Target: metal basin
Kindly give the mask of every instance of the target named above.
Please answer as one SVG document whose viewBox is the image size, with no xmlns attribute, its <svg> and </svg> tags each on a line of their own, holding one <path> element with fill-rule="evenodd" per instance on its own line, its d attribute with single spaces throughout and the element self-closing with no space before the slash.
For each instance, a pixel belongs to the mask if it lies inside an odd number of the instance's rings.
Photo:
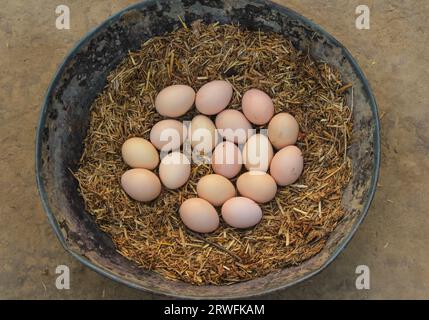
<svg viewBox="0 0 429 320">
<path fill-rule="evenodd" d="M 245 1 L 241 0 L 212 1 L 206 0 L 146 1 L 130 7 L 112 17 L 82 39 L 66 58 L 56 74 L 49 88 L 42 108 L 37 135 L 36 157 L 37 182 L 44 209 L 61 243 L 68 252 L 88 267 L 114 280 L 135 288 L 182 298 L 233 298 L 255 296 L 290 286 L 310 277 L 322 270 L 343 250 L 366 215 L 375 191 L 379 171 L 380 149 L 379 121 L 376 104 L 365 76 L 351 55 L 340 43 L 318 26 L 287 8 L 262 0 Z M 85 210 L 83 200 L 77 191 L 77 183 L 68 169 L 75 170 L 83 150 L 83 142 L 89 122 L 89 107 L 106 83 L 106 76 L 130 51 L 137 50 L 141 42 L 153 36 L 162 34 L 180 26 L 179 15 L 188 24 L 197 19 L 202 19 L 206 22 L 237 23 L 244 27 L 278 32 L 289 38 L 298 49 L 309 51 L 313 58 L 325 61 L 334 66 L 340 71 L 344 80 L 353 84 L 353 92 L 348 96 L 353 105 L 354 129 L 349 153 L 353 164 L 353 177 L 343 195 L 343 204 L 349 213 L 331 235 L 325 248 L 317 255 L 297 267 L 286 268 L 253 280 L 227 286 L 194 286 L 186 283 L 169 281 L 151 272 L 141 269 L 117 253 L 111 239 L 100 231 L 91 217 Z"/>
</svg>

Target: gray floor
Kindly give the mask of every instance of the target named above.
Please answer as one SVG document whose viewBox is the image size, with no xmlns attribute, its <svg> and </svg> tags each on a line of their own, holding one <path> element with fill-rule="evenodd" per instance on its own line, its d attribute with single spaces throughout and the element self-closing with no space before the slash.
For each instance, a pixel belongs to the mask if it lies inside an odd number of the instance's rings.
<svg viewBox="0 0 429 320">
<path fill-rule="evenodd" d="M 376 96 L 382 118 L 382 167 L 377 194 L 367 218 L 346 250 L 324 271 L 310 280 L 290 289 L 271 294 L 264 298 L 294 299 L 299 298 L 357 299 L 400 298 L 429 298 L 429 190 L 429 116 L 427 86 L 429 82 L 428 28 L 429 2 L 424 0 L 406 1 L 369 0 L 363 1 L 347 1 L 283 0 L 278 2 L 286 4 L 319 24 L 344 44 L 357 59 L 369 79 Z M 71 31 L 60 31 L 55 28 L 55 7 L 60 3 L 52 0 L 5 1 L 0 7 L 0 184 L 0 298 L 69 299 L 109 298 L 156 299 L 160 297 L 130 289 L 108 280 L 83 267 L 63 251 L 54 235 L 39 202 L 34 177 L 34 139 L 40 104 L 46 89 L 57 66 L 76 41 L 111 14 L 135 1 L 125 0 L 108 1 L 96 0 L 91 1 L 75 0 L 64 1 L 71 7 Z M 364 2 L 371 7 L 371 30 L 359 30 L 355 28 L 355 7 Z M 61 263 L 71 268 L 71 290 L 57 290 L 55 286 L 55 267 Z M 355 290 L 355 267 L 362 264 L 369 266 L 371 273 L 371 290 Z"/>
</svg>

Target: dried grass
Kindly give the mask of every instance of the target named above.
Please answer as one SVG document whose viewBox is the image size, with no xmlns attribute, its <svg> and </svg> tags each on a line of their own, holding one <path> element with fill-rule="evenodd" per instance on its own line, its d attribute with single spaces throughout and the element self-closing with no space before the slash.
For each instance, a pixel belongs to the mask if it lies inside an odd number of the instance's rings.
<svg viewBox="0 0 429 320">
<path fill-rule="evenodd" d="M 346 105 L 345 92 L 350 86 L 342 83 L 338 72 L 325 63 L 313 61 L 306 53 L 296 51 L 288 40 L 278 34 L 246 31 L 237 26 L 195 23 L 191 28 L 182 28 L 171 33 L 148 40 L 138 52 L 133 52 L 108 76 L 108 85 L 92 105 L 90 126 L 79 168 L 75 174 L 88 211 L 103 231 L 111 236 L 119 253 L 146 269 L 150 269 L 168 279 L 179 280 L 199 285 L 208 284 L 230 284 L 259 277 L 276 269 L 298 264 L 318 253 L 324 246 L 328 237 L 345 213 L 341 205 L 342 191 L 351 177 L 351 163 L 347 155 L 347 148 L 351 133 L 351 109 Z M 254 87 L 264 90 L 272 96 L 277 112 L 286 111 L 294 115 L 299 122 L 301 131 L 298 143 L 304 154 L 305 164 L 304 173 L 296 184 L 280 188 L 275 199 L 263 207 L 264 216 L 262 222 L 252 229 L 243 231 L 230 228 L 224 224 L 213 234 L 200 235 L 187 230 L 179 219 L 178 210 L 181 202 L 195 195 L 196 184 L 200 177 L 211 172 L 210 165 L 193 166 L 190 180 L 184 187 L 174 191 L 164 189 L 158 199 L 148 204 L 131 200 L 120 187 L 120 177 L 127 168 L 121 158 L 121 145 L 128 138 L 138 136 L 148 138 L 151 127 L 161 119 L 154 109 L 154 100 L 160 89 L 173 84 L 187 84 L 196 89 L 213 79 L 226 79 L 234 86 L 234 96 L 230 108 L 240 109 L 240 96 L 248 89 Z M 191 120 L 195 110 L 183 118 Z"/>
</svg>

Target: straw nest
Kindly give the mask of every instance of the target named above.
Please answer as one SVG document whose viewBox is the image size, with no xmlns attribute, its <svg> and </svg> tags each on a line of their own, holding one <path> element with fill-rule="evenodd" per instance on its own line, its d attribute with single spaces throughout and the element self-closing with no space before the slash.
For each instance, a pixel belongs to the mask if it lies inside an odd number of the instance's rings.
<svg viewBox="0 0 429 320">
<path fill-rule="evenodd" d="M 183 281 L 198 285 L 211 284 L 230 284 L 262 276 L 276 269 L 299 264 L 320 252 L 341 218 L 346 214 L 341 204 L 342 192 L 351 177 L 351 162 L 347 155 L 347 148 L 352 129 L 351 110 L 346 104 L 345 93 L 350 86 L 341 82 L 339 72 L 325 63 L 312 60 L 307 53 L 297 51 L 288 40 L 278 34 L 243 30 L 239 26 L 214 24 L 208 25 L 198 22 L 162 36 L 154 37 L 142 44 L 141 50 L 131 53 L 108 77 L 108 84 L 92 105 L 90 123 L 79 168 L 74 174 L 79 183 L 79 191 L 83 198 L 87 209 L 102 230 L 111 236 L 119 253 L 146 269 L 153 270 L 167 279 Z M 140 203 L 129 198 L 120 187 L 120 176 L 128 169 L 121 157 L 121 146 L 126 139 L 136 136 L 148 139 L 151 128 L 161 117 L 154 108 L 154 100 L 160 89 L 173 84 L 187 84 L 198 90 L 203 84 L 215 79 L 225 79 L 233 85 L 234 95 L 229 108 L 240 109 L 241 96 L 248 88 L 260 88 L 271 95 L 277 112 L 285 111 L 295 116 L 300 126 L 300 135 L 297 144 L 304 154 L 304 171 L 298 182 L 293 185 L 279 188 L 277 195 L 272 201 L 262 206 L 264 215 L 260 224 L 248 230 L 237 230 L 222 223 L 218 230 L 210 234 L 202 235 L 191 232 L 183 225 L 178 214 L 179 205 L 185 200 L 196 195 L 196 185 L 200 177 L 213 172 L 209 165 L 192 166 L 191 178 L 186 185 L 177 190 L 163 189 L 160 196 L 152 203 Z M 197 112 L 192 111 L 180 120 L 190 120 Z"/>
</svg>

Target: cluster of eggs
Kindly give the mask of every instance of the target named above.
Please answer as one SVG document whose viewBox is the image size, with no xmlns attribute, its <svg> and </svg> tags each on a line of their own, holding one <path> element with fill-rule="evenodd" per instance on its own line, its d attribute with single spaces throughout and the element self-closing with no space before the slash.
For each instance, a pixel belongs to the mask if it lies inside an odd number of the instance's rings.
<svg viewBox="0 0 429 320">
<path fill-rule="evenodd" d="M 132 168 L 122 175 L 121 184 L 125 192 L 133 199 L 145 202 L 154 200 L 161 193 L 161 183 L 168 189 L 176 189 L 185 185 L 191 175 L 191 159 L 179 150 L 186 140 L 197 154 L 210 155 L 211 163 L 214 173 L 204 176 L 198 181 L 196 191 L 197 197 L 185 200 L 181 205 L 179 211 L 183 223 L 191 230 L 202 233 L 212 232 L 218 228 L 220 222 L 216 207 L 220 207 L 223 220 L 229 225 L 236 228 L 249 228 L 259 223 L 262 218 L 261 204 L 271 201 L 277 193 L 277 186 L 284 186 L 294 183 L 303 171 L 303 157 L 300 149 L 295 146 L 299 131 L 299 125 L 293 116 L 287 113 L 275 113 L 273 102 L 265 92 L 255 89 L 247 90 L 242 98 L 242 112 L 234 109 L 226 109 L 232 99 L 233 88 L 228 81 L 216 80 L 203 85 L 196 94 L 191 87 L 184 85 L 175 85 L 164 88 L 156 97 L 155 106 L 158 113 L 169 119 L 161 120 L 152 127 L 150 134 L 150 141 L 136 137 L 128 139 L 122 146 L 122 158 Z M 199 113 L 192 120 L 189 126 L 175 119 L 184 115 L 195 105 Z M 252 125 L 260 127 L 268 124 L 267 134 L 256 133 Z M 238 177 L 235 188 L 230 179 L 236 177 L 242 170 L 243 164 L 247 170 Z M 159 177 L 151 171 L 159 166 Z M 209 116 L 215 116 L 214 123 Z"/>
</svg>

